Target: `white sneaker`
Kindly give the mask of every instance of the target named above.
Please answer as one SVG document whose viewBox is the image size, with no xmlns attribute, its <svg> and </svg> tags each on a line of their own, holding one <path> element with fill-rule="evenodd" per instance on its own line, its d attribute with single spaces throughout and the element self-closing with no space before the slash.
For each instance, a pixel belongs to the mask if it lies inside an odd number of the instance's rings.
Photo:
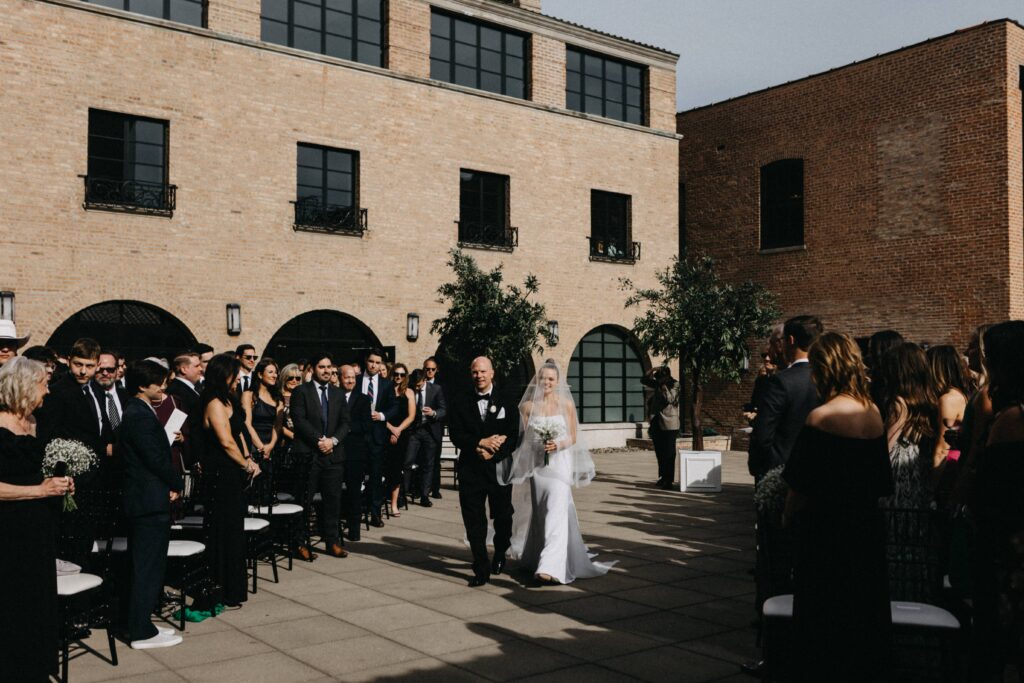
<svg viewBox="0 0 1024 683">
<path fill-rule="evenodd" d="M 151 649 L 175 646 L 183 641 L 182 637 L 178 635 L 168 635 L 163 633 L 159 633 L 149 639 L 132 641 L 130 645 L 131 649 Z"/>
<path fill-rule="evenodd" d="M 157 626 L 158 633 L 162 635 L 167 635 L 169 636 L 177 634 L 177 630 L 171 627 L 167 627 Z"/>
</svg>

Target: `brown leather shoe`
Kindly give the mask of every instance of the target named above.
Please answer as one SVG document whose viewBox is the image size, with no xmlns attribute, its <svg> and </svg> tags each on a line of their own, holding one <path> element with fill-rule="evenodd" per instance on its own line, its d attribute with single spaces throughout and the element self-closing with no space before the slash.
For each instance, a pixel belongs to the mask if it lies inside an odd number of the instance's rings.
<svg viewBox="0 0 1024 683">
<path fill-rule="evenodd" d="M 308 546 L 304 545 L 299 545 L 296 550 L 296 554 L 297 558 L 303 561 L 310 562 L 314 561 L 319 556 L 312 552 Z"/>
<path fill-rule="evenodd" d="M 332 543 L 328 549 L 328 553 L 332 556 L 338 558 L 343 558 L 347 557 L 349 553 L 344 547 L 337 543 Z"/>
</svg>

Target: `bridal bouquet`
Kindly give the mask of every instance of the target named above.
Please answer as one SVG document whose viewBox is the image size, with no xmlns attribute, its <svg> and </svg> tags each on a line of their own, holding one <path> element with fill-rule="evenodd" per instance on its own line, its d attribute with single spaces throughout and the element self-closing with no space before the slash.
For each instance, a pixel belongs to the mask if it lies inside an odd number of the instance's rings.
<svg viewBox="0 0 1024 683">
<path fill-rule="evenodd" d="M 554 442 L 564 435 L 564 431 L 561 424 L 555 421 L 539 420 L 532 423 L 531 427 L 536 437 L 541 443 Z M 544 466 L 549 466 L 549 453 L 545 451 L 544 456 Z"/>
<path fill-rule="evenodd" d="M 76 477 L 87 472 L 96 465 L 96 457 L 92 450 L 79 441 L 66 439 L 54 439 L 47 445 L 42 462 L 42 475 L 47 478 L 55 476 L 59 464 L 63 463 L 67 467 L 61 476 Z M 77 505 L 72 494 L 68 492 L 64 494 L 63 511 L 73 511 L 77 509 Z"/>
<path fill-rule="evenodd" d="M 782 476 L 784 466 L 778 466 L 768 471 L 755 488 L 754 497 L 755 507 L 760 514 L 771 519 L 777 519 L 781 514 L 785 505 L 785 501 L 788 490 L 788 485 Z"/>
</svg>

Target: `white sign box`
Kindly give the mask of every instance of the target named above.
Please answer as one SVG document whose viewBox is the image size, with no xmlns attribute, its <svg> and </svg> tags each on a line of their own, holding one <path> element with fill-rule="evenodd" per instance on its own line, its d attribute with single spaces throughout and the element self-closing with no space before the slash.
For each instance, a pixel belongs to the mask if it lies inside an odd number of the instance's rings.
<svg viewBox="0 0 1024 683">
<path fill-rule="evenodd" d="M 680 486 L 682 492 L 720 492 L 722 476 L 721 471 L 721 451 L 696 451 L 680 449 Z"/>
</svg>

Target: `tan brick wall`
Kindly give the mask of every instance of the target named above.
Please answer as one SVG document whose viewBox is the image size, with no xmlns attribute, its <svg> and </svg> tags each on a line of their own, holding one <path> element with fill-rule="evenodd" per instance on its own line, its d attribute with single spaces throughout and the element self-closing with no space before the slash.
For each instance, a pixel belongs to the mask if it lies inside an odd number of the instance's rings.
<svg viewBox="0 0 1024 683">
<path fill-rule="evenodd" d="M 662 130 L 671 130 L 676 120 L 676 75 L 674 71 L 655 67 L 650 67 L 648 71 L 648 110 L 649 124 L 651 128 Z"/>
<path fill-rule="evenodd" d="M 388 0 L 388 66 L 392 71 L 423 78 L 430 78 L 430 5 L 420 0 Z"/>
<path fill-rule="evenodd" d="M 261 0 L 209 0 L 207 11 L 207 25 L 210 30 L 225 34 L 258 41 L 261 37 L 260 15 L 261 11 Z"/>
<path fill-rule="evenodd" d="M 434 290 L 451 276 L 444 263 L 456 240 L 459 170 L 462 166 L 511 176 L 511 221 L 519 228 L 520 246 L 513 254 L 471 251 L 484 268 L 503 262 L 511 283 L 535 272 L 551 318 L 559 320 L 562 343 L 549 354 L 564 363 L 584 333 L 601 324 L 631 325 L 633 312 L 624 313 L 617 278 L 627 275 L 648 286 L 676 249 L 677 142 L 672 138 L 378 73 L 109 16 L 31 0 L 8 0 L 0 17 L 0 120 L 0 221 L 5 249 L 0 264 L 0 288 L 17 292 L 18 324 L 42 343 L 62 321 L 84 307 L 109 299 L 136 299 L 164 308 L 184 322 L 199 338 L 221 348 L 249 340 L 261 349 L 280 326 L 299 313 L 321 308 L 340 310 L 361 319 L 402 358 L 416 362 L 437 349 L 428 325 L 444 312 Z M 82 174 L 86 173 L 88 108 L 94 107 L 170 120 L 170 181 L 179 187 L 173 219 L 83 210 Z M 369 212 L 369 230 L 362 239 L 292 231 L 297 141 L 358 150 L 361 156 L 361 200 Z M 643 260 L 632 266 L 588 261 L 589 193 L 594 186 L 633 195 L 633 237 L 643 243 Z M 242 302 L 243 333 L 240 339 L 226 336 L 224 307 L 227 302 Z M 421 340 L 405 342 L 405 315 L 411 310 L 421 314 Z M 426 4 L 392 0 L 392 7 L 413 12 Z"/>
<path fill-rule="evenodd" d="M 566 46 L 564 42 L 540 35 L 534 35 L 531 40 L 531 60 L 532 68 L 531 99 L 537 103 L 562 108 L 566 107 Z"/>
<path fill-rule="evenodd" d="M 963 344 L 974 325 L 1023 314 L 1021 107 L 1018 69 L 1024 61 L 1024 29 L 999 21 L 815 77 L 678 115 L 682 172 L 686 185 L 687 239 L 692 253 L 710 252 L 730 280 L 754 279 L 779 293 L 783 314 L 818 313 L 829 327 L 859 336 L 892 326 L 914 341 Z M 759 168 L 772 160 L 800 156 L 805 162 L 805 250 L 759 255 Z M 708 405 L 708 413 L 732 423 L 750 391 L 749 381 L 740 388 L 717 392 Z"/>
</svg>

